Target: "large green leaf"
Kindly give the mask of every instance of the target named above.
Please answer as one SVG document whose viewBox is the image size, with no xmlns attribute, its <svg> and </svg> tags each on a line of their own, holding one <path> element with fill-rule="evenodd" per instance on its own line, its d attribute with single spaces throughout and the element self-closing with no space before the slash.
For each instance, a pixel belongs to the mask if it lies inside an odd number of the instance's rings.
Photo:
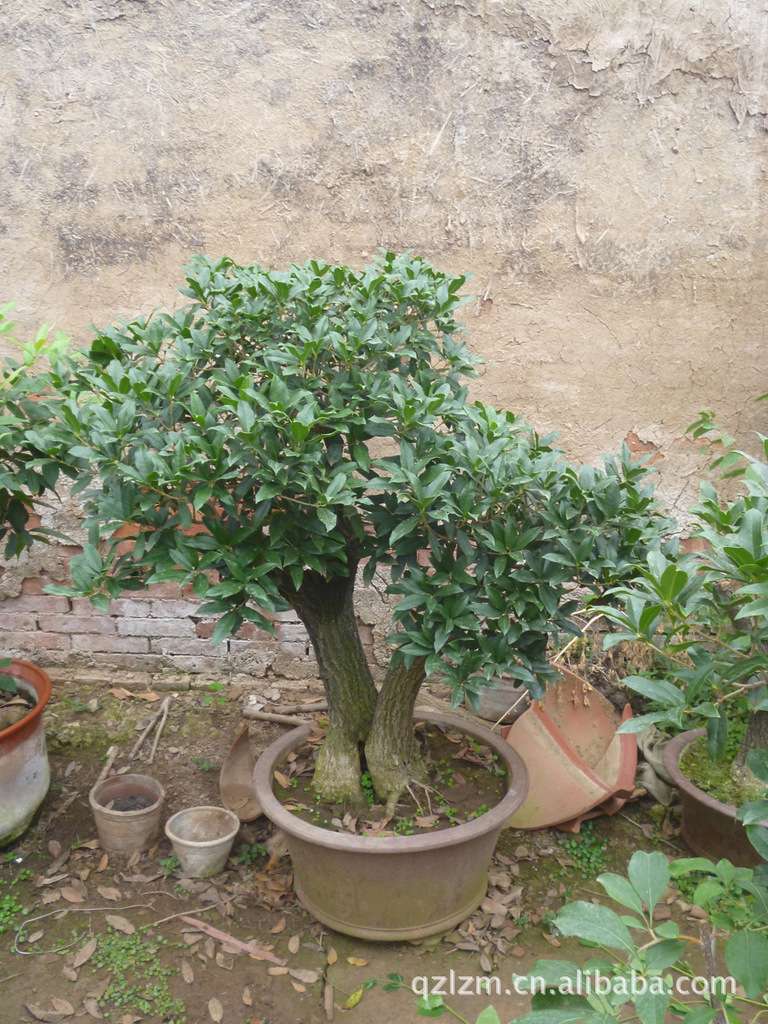
<svg viewBox="0 0 768 1024">
<path fill-rule="evenodd" d="M 644 851 L 636 851 L 630 859 L 628 867 L 628 877 L 634 888 L 648 909 L 651 914 L 670 880 L 670 872 L 668 862 L 665 856 L 659 851 L 648 853 Z"/>
<path fill-rule="evenodd" d="M 742 984 L 747 995 L 752 999 L 763 995 L 768 985 L 768 937 L 762 932 L 741 930 L 734 933 L 726 943 L 726 963 L 732 975 Z"/>
<path fill-rule="evenodd" d="M 630 931 L 617 914 L 608 908 L 598 904 L 587 903 L 583 901 L 575 901 L 565 905 L 555 918 L 556 927 L 565 935 L 573 936 L 602 945 L 630 952 L 635 948 Z"/>
</svg>

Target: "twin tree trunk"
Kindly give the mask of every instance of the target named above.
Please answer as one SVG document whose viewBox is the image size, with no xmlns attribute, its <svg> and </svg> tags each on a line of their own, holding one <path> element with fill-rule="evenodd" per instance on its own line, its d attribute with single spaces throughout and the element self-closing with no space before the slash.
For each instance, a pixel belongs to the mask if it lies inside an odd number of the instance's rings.
<svg viewBox="0 0 768 1024">
<path fill-rule="evenodd" d="M 427 773 L 413 729 L 413 710 L 416 698 L 425 676 L 423 659 L 418 659 L 407 669 L 402 662 L 389 669 L 381 689 L 377 691 L 360 639 L 354 609 L 355 566 L 350 566 L 350 577 L 327 580 L 316 573 L 306 573 L 300 589 L 296 590 L 286 581 L 281 589 L 305 626 L 313 646 L 328 702 L 329 730 L 318 756 L 314 776 L 314 790 L 323 799 L 343 801 L 350 810 L 359 811 L 367 806 L 360 779 L 364 768 L 368 770 L 377 797 L 387 805 L 386 814 L 391 817 L 401 793 L 411 784 L 427 784 Z"/>
</svg>

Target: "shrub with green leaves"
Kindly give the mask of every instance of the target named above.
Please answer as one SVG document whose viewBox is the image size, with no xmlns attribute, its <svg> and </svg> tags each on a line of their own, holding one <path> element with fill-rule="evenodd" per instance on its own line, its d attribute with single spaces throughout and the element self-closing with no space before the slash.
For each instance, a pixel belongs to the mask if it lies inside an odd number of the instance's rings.
<svg viewBox="0 0 768 1024">
<path fill-rule="evenodd" d="M 49 533 L 40 527 L 30 529 L 30 519 L 35 499 L 55 486 L 60 472 L 57 463 L 43 454 L 28 438 L 27 429 L 39 420 L 41 413 L 34 398 L 46 384 L 45 375 L 39 372 L 38 362 L 45 356 L 54 358 L 64 350 L 69 340 L 63 332 L 56 332 L 53 339 L 49 338 L 49 327 L 46 323 L 32 340 L 21 343 L 10 334 L 17 325 L 6 316 L 15 306 L 11 303 L 0 308 L 0 342 L 13 345 L 19 349 L 20 361 L 4 358 L 0 364 L 0 541 L 5 540 L 4 557 L 13 557 L 32 544 L 34 539 L 48 539 Z"/>
<path fill-rule="evenodd" d="M 193 586 L 203 614 L 218 615 L 212 642 L 221 643 L 247 621 L 271 632 L 269 613 L 292 607 L 306 626 L 328 696 L 330 727 L 314 773 L 317 792 L 362 808 L 361 747 L 375 792 L 392 807 L 409 781 L 427 779 L 413 734 L 411 711 L 424 677 L 438 671 L 452 682 L 457 706 L 493 676 L 507 672 L 539 695 L 553 672 L 547 661 L 547 641 L 556 632 L 571 631 L 572 583 L 598 590 L 627 577 L 640 553 L 659 544 L 662 532 L 645 469 L 625 449 L 601 468 L 572 465 L 550 437 L 541 438 L 520 418 L 471 400 L 466 381 L 480 362 L 469 354 L 455 318 L 465 278 L 436 270 L 419 258 L 386 253 L 364 270 L 313 262 L 280 271 L 199 256 L 188 265 L 184 293 L 190 306 L 100 331 L 89 350 L 59 363 L 53 376 L 59 394 L 45 401 L 49 424 L 31 433 L 31 440 L 65 460 L 85 504 L 90 541 L 71 567 L 73 586 L 53 588 L 57 593 L 88 594 L 99 608 L 123 591 L 166 579 Z M 374 684 L 357 629 L 353 597 L 358 576 L 368 582 L 383 573 L 395 602 L 391 661 L 380 691 Z"/>
</svg>

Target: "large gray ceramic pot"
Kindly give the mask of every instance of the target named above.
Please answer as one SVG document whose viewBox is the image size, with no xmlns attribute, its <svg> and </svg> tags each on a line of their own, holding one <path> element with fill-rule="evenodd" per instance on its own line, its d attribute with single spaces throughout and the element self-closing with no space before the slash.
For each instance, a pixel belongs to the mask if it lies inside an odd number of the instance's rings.
<svg viewBox="0 0 768 1024">
<path fill-rule="evenodd" d="M 528 790 L 528 774 L 522 759 L 508 744 L 481 726 L 451 716 L 431 712 L 417 718 L 458 731 L 491 748 L 506 766 L 509 788 L 502 801 L 485 814 L 465 824 L 430 834 L 375 838 L 330 831 L 309 824 L 286 810 L 272 792 L 273 772 L 308 737 L 309 726 L 299 727 L 268 747 L 256 764 L 253 777 L 256 796 L 268 818 L 284 833 L 293 865 L 295 890 L 302 906 L 316 919 L 338 932 L 371 940 L 412 940 L 449 930 L 473 913 L 485 896 L 488 882 L 487 871 L 501 828 L 522 803 Z"/>
<path fill-rule="evenodd" d="M 737 808 L 717 800 L 701 790 L 681 772 L 679 762 L 686 748 L 695 741 L 706 736 L 706 728 L 682 732 L 669 741 L 664 748 L 663 755 L 664 767 L 680 793 L 681 803 L 681 833 L 684 840 L 693 852 L 716 861 L 725 858 L 737 866 L 754 867 L 764 862 L 750 842 L 743 823 L 736 818 Z"/>
</svg>

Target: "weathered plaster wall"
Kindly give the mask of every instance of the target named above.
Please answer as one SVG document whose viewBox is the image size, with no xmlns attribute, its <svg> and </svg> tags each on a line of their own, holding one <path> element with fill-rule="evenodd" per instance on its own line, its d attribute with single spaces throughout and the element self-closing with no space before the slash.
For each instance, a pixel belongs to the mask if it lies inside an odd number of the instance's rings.
<svg viewBox="0 0 768 1024">
<path fill-rule="evenodd" d="M 746 0 L 401 0 L 5 0 L 0 8 L 0 252 L 4 276 L 0 302 L 16 299 L 19 320 L 30 330 L 45 319 L 85 341 L 89 324 L 183 302 L 174 294 L 184 259 L 195 250 L 276 265 L 313 257 L 363 263 L 381 246 L 415 250 L 450 271 L 471 272 L 478 302 L 466 310 L 472 345 L 491 362 L 475 389 L 478 397 L 526 413 L 541 430 L 562 429 L 564 446 L 576 457 L 592 458 L 628 439 L 659 456 L 661 493 L 680 510 L 695 496 L 700 462 L 681 436 L 702 405 L 712 406 L 744 445 L 766 416 L 753 399 L 767 389 L 764 378 L 766 191 L 768 7 Z"/>
</svg>

